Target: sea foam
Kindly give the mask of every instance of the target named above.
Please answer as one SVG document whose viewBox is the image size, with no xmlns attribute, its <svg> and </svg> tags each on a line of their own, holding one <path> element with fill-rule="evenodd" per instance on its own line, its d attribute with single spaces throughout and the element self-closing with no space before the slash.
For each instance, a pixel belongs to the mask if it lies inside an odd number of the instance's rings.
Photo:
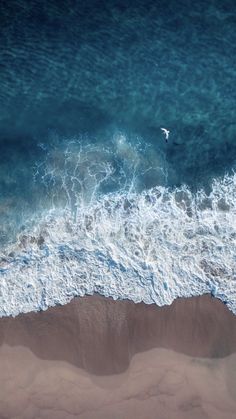
<svg viewBox="0 0 236 419">
<path fill-rule="evenodd" d="M 117 299 L 130 299 L 136 302 L 155 303 L 160 306 L 171 303 L 176 297 L 187 297 L 210 293 L 224 302 L 236 315 L 236 201 L 236 174 L 213 181 L 211 192 L 207 195 L 202 189 L 194 194 L 185 186 L 173 189 L 161 186 L 137 193 L 130 191 L 109 193 L 86 205 L 79 205 L 75 216 L 68 208 L 62 210 L 56 209 L 46 211 L 32 228 L 18 236 L 18 241 L 6 249 L 0 260 L 0 316 L 15 315 L 24 312 L 44 310 L 51 306 L 68 303 L 73 297 L 97 293 Z"/>
</svg>

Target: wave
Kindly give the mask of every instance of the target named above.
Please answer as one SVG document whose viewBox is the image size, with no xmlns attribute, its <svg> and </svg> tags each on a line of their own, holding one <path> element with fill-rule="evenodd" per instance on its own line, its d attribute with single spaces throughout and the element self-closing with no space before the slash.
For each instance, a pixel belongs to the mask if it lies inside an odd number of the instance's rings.
<svg viewBox="0 0 236 419">
<path fill-rule="evenodd" d="M 193 193 L 185 186 L 173 189 L 161 186 L 138 192 L 126 191 L 109 193 L 78 207 L 76 217 L 69 208 L 47 210 L 29 230 L 18 236 L 18 241 L 6 249 L 0 260 L 0 316 L 15 315 L 24 312 L 44 310 L 51 306 L 68 303 L 73 297 L 97 293 L 117 299 L 130 299 L 136 302 L 154 303 L 160 305 L 169 304 L 178 297 L 187 297 L 210 293 L 224 302 L 236 315 L 236 227 L 235 223 L 236 209 L 236 174 L 213 181 L 211 192 L 207 195 L 203 190 Z"/>
</svg>

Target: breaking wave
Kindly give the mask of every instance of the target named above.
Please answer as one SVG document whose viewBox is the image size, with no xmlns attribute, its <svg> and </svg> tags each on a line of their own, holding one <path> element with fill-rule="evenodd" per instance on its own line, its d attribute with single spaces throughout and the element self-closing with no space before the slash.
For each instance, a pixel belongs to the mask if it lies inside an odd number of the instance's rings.
<svg viewBox="0 0 236 419">
<path fill-rule="evenodd" d="M 51 306 L 68 303 L 73 297 L 96 293 L 115 298 L 127 298 L 136 302 L 155 303 L 161 306 L 170 303 L 177 297 L 186 297 L 210 293 L 224 302 L 236 315 L 236 226 L 235 222 L 236 210 L 236 174 L 213 181 L 211 192 L 208 194 L 202 190 L 193 194 L 187 186 L 173 189 L 163 186 L 159 186 L 137 192 L 130 187 L 122 190 L 115 190 L 109 193 L 97 195 L 96 199 L 91 199 L 69 204 L 77 211 L 68 206 L 50 208 L 40 215 L 40 219 L 19 235 L 17 241 L 6 248 L 0 259 L 0 316 L 15 315 L 23 312 L 44 310 Z M 68 195 L 68 200 L 77 193 L 71 183 L 69 188 L 75 192 Z M 93 177 L 96 185 L 102 180 Z M 108 175 L 105 170 L 103 180 Z M 69 190 L 65 186 L 64 193 Z"/>
</svg>

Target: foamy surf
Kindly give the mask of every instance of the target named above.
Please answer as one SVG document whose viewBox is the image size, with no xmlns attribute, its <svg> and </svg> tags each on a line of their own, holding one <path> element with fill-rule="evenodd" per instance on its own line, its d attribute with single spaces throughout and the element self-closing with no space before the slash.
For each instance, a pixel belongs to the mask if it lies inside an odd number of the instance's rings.
<svg viewBox="0 0 236 419">
<path fill-rule="evenodd" d="M 47 211 L 31 229 L 18 237 L 17 243 L 13 244 L 6 249 L 0 260 L 0 316 L 16 315 L 24 312 L 44 310 L 51 306 L 68 303 L 73 297 L 97 293 L 117 299 L 130 299 L 136 302 L 154 303 L 160 306 L 170 303 L 178 297 L 187 297 L 210 293 L 224 302 L 236 315 L 236 227 L 235 223 L 236 209 L 236 174 L 213 182 L 211 193 L 207 195 L 201 190 L 194 195 L 186 186 L 172 190 L 162 186 L 138 193 L 126 191 L 107 194 L 88 204 L 77 208 L 76 218 L 69 209 Z"/>
</svg>

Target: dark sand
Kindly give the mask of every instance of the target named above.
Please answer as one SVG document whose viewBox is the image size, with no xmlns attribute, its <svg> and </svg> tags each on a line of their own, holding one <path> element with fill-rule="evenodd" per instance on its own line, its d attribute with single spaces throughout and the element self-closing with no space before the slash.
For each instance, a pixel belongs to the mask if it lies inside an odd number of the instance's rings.
<svg viewBox="0 0 236 419">
<path fill-rule="evenodd" d="M 10 418 L 25 419 L 68 419 L 72 418 L 91 419 L 231 419 L 236 419 L 236 318 L 223 303 L 208 296 L 176 300 L 172 305 L 161 308 L 154 305 L 135 304 L 129 301 L 115 301 L 98 296 L 92 296 L 74 300 L 66 306 L 51 308 L 45 312 L 31 313 L 13 318 L 0 318 L 0 419 Z"/>
</svg>

